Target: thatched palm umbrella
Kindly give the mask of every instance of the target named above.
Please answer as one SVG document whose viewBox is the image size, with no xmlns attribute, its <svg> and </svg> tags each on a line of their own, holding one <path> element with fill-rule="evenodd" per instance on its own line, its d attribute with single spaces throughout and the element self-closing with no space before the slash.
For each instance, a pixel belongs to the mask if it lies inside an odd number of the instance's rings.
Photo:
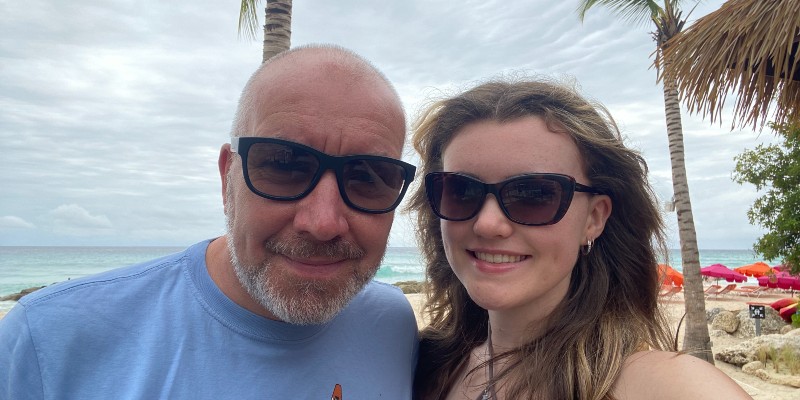
<svg viewBox="0 0 800 400">
<path fill-rule="evenodd" d="M 716 11 L 700 19 L 668 42 L 663 53 L 663 73 L 677 79 L 678 89 L 691 113 L 701 112 L 713 122 L 719 119 L 727 96 L 733 92 L 737 94 L 732 125 L 763 127 L 770 111 L 770 104 L 775 100 L 773 121 L 777 123 L 800 122 L 800 58 L 797 53 L 800 40 L 800 0 L 729 0 Z"/>
</svg>

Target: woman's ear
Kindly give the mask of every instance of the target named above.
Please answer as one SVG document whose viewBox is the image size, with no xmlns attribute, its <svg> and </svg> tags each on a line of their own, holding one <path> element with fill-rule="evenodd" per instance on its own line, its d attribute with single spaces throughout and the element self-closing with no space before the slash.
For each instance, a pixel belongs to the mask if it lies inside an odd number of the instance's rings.
<svg viewBox="0 0 800 400">
<path fill-rule="evenodd" d="M 607 195 L 595 195 L 590 199 L 589 208 L 589 212 L 587 220 L 586 232 L 587 240 L 594 240 L 602 234 L 606 223 L 612 211 L 612 203 L 611 198 Z"/>
</svg>

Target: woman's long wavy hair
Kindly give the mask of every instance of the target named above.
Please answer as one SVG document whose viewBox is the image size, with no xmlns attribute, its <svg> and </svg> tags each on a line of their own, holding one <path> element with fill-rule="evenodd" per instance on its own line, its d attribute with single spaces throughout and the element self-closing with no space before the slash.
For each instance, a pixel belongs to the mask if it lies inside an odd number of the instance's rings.
<svg viewBox="0 0 800 400">
<path fill-rule="evenodd" d="M 545 80 L 532 81 L 490 81 L 451 98 L 437 102 L 420 115 L 414 126 L 413 144 L 421 156 L 420 174 L 442 170 L 443 150 L 465 125 L 480 121 L 508 122 L 530 116 L 543 118 L 550 130 L 567 133 L 578 147 L 590 184 L 608 194 L 612 201 L 612 211 L 603 231 L 588 255 L 579 256 L 572 272 L 568 293 L 546 323 L 543 335 L 533 336 L 522 346 L 495 358 L 506 358 L 507 367 L 495 377 L 506 399 L 614 399 L 612 388 L 627 357 L 642 349 L 674 350 L 665 320 L 658 308 L 659 280 L 656 255 L 666 255 L 664 228 L 655 195 L 648 183 L 646 162 L 639 153 L 625 146 L 615 123 L 604 107 L 587 101 L 574 88 Z M 417 212 L 417 237 L 426 265 L 427 302 L 424 309 L 430 323 L 421 333 L 420 354 L 415 383 L 415 397 L 421 399 L 443 399 L 454 385 L 472 349 L 487 339 L 488 313 L 471 300 L 465 288 L 454 274 L 445 256 L 439 220 L 428 206 L 424 187 L 420 185 L 412 195 L 409 209 Z"/>
</svg>

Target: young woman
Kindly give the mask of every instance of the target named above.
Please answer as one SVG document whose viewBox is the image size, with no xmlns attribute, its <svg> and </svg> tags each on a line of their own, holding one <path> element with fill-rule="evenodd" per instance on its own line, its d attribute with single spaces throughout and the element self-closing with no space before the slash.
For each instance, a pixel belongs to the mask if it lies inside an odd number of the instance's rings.
<svg viewBox="0 0 800 400">
<path fill-rule="evenodd" d="M 583 399 L 750 398 L 738 385 L 710 364 L 689 355 L 676 353 L 657 303 L 659 287 L 657 253 L 665 251 L 663 225 L 652 189 L 648 185 L 646 163 L 638 153 L 625 147 L 614 122 L 602 106 L 592 104 L 568 87 L 544 81 L 522 82 L 493 81 L 432 105 L 415 124 L 414 145 L 421 155 L 424 184 L 412 197 L 411 209 L 418 211 L 419 241 L 426 260 L 430 325 L 423 330 L 414 392 L 418 399 Z"/>
</svg>

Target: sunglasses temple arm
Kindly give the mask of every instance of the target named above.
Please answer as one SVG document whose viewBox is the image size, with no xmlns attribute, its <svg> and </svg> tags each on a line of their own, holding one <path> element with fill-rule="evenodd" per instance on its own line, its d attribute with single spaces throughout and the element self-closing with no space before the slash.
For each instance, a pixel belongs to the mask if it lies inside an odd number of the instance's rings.
<svg viewBox="0 0 800 400">
<path fill-rule="evenodd" d="M 575 183 L 575 191 L 596 194 L 605 194 L 605 192 L 600 190 L 593 187 L 587 186 L 579 183 Z"/>
</svg>

